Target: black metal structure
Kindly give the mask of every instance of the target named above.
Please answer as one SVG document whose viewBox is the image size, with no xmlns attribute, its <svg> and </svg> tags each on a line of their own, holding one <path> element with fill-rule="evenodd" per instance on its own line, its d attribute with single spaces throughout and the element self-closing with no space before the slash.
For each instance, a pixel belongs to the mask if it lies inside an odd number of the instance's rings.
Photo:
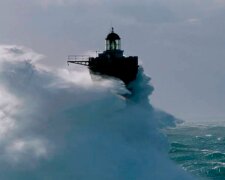
<svg viewBox="0 0 225 180">
<path fill-rule="evenodd" d="M 135 80 L 138 70 L 138 58 L 137 56 L 133 56 L 125 57 L 123 54 L 123 50 L 121 50 L 121 40 L 118 34 L 115 33 L 113 27 L 111 33 L 108 34 L 105 40 L 106 40 L 106 49 L 103 53 L 99 53 L 97 57 L 77 56 L 68 56 L 68 63 L 73 63 L 81 65 L 88 66 L 90 70 L 91 73 L 96 74 L 100 74 L 112 76 L 120 79 L 126 84 L 127 84 L 132 81 Z"/>
</svg>

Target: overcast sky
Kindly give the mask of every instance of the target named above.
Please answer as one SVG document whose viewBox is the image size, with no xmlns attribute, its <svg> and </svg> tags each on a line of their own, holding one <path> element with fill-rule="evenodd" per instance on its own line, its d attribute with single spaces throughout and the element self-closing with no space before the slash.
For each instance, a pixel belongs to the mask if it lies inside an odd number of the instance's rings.
<svg viewBox="0 0 225 180">
<path fill-rule="evenodd" d="M 187 120 L 210 120 L 225 119 L 225 4 L 225 0 L 125 0 L 121 1 L 117 0 L 22 0 L 0 0 L 0 44 L 13 44 L 25 46 L 45 56 L 42 62 L 48 65 L 66 68 L 66 55 L 73 54 L 83 54 L 89 51 L 104 50 L 104 38 L 110 30 L 111 26 L 115 26 L 115 31 L 122 37 L 122 47 L 125 51 L 125 55 L 138 55 L 145 69 L 145 71 L 152 79 L 152 83 L 155 88 L 154 94 L 151 99 L 154 105 L 159 108 L 167 111 L 180 118 Z"/>
</svg>

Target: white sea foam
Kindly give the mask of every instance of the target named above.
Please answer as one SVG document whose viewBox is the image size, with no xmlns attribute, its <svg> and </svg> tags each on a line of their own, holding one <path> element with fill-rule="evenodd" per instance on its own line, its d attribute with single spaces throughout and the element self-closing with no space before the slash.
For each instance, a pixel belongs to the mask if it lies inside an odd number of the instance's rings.
<svg viewBox="0 0 225 180">
<path fill-rule="evenodd" d="M 32 61 L 32 57 L 37 61 L 41 56 L 26 48 L 15 46 L 0 46 L 0 52 L 4 52 L 2 58 L 0 54 L 0 95 L 1 99 L 0 106 L 0 148 L 1 152 L 0 161 L 0 179 L 53 179 L 100 180 L 116 179 L 127 180 L 136 179 L 140 180 L 157 179 L 192 179 L 186 173 L 176 167 L 169 159 L 168 154 L 167 140 L 161 132 L 160 128 L 175 125 L 176 120 L 173 116 L 153 108 L 149 102 L 149 96 L 154 90 L 149 83 L 150 79 L 144 75 L 143 70 L 139 72 L 137 80 L 129 86 L 134 90 L 131 95 L 120 81 L 109 79 L 93 83 L 88 74 L 65 69 L 53 70 L 49 68 L 41 68 Z M 29 54 L 30 62 L 25 60 Z"/>
</svg>

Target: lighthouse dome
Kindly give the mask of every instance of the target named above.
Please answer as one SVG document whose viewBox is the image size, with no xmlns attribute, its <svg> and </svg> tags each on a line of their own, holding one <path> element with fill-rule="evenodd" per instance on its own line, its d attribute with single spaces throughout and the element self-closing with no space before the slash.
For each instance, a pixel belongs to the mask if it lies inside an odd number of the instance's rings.
<svg viewBox="0 0 225 180">
<path fill-rule="evenodd" d="M 119 40 L 120 40 L 120 38 L 118 34 L 114 33 L 114 30 L 113 27 L 111 33 L 108 34 L 106 38 L 106 40 L 112 41 Z"/>
</svg>

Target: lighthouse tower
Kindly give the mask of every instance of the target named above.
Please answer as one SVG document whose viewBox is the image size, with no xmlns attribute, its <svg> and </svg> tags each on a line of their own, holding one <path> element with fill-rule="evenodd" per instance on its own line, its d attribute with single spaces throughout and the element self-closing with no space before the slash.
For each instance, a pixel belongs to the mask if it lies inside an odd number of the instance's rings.
<svg viewBox="0 0 225 180">
<path fill-rule="evenodd" d="M 113 27 L 110 33 L 109 33 L 105 39 L 105 43 L 106 45 L 105 49 L 106 50 L 101 53 L 99 53 L 97 57 L 90 57 L 86 60 L 81 59 L 77 59 L 76 55 L 73 61 L 71 58 L 67 58 L 69 59 L 68 63 L 73 63 L 88 66 L 89 69 L 91 74 L 97 74 L 103 76 L 103 75 L 112 76 L 120 79 L 126 84 L 127 84 L 132 81 L 135 80 L 138 70 L 138 58 L 137 56 L 133 56 L 125 57 L 123 54 L 123 50 L 121 50 L 121 39 L 119 35 L 114 32 L 114 28 Z"/>
<path fill-rule="evenodd" d="M 121 48 L 121 40 L 118 34 L 114 33 L 114 29 L 112 26 L 112 30 L 110 34 L 108 34 L 105 40 L 106 40 L 106 50 L 120 50 Z"/>
<path fill-rule="evenodd" d="M 112 27 L 111 33 L 108 34 L 105 40 L 106 45 L 105 49 L 106 49 L 105 53 L 108 53 L 113 54 L 117 57 L 122 57 L 123 55 L 123 51 L 121 49 L 121 39 L 119 35 L 114 32 L 114 28 Z"/>
</svg>

